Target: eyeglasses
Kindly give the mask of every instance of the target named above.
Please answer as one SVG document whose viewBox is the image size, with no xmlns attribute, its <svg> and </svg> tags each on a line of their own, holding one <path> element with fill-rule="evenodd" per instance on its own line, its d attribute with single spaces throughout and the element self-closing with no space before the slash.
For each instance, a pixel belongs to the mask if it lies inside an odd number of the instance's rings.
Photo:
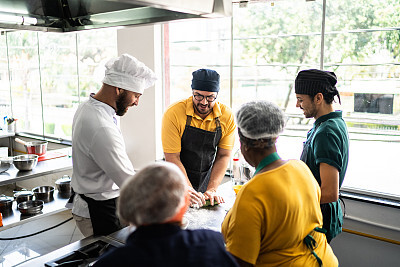
<svg viewBox="0 0 400 267">
<path fill-rule="evenodd" d="M 210 102 L 214 102 L 216 100 L 217 96 L 212 95 L 206 96 L 199 94 L 195 94 L 193 95 L 195 99 L 195 100 L 200 101 L 202 101 L 205 97 L 207 101 Z"/>
</svg>

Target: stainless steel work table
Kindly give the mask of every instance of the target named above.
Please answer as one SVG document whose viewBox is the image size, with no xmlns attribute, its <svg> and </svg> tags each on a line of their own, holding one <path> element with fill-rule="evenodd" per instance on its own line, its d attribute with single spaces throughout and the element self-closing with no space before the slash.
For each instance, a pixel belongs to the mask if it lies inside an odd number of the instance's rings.
<svg viewBox="0 0 400 267">
<path fill-rule="evenodd" d="M 212 207 L 208 207 L 197 209 L 189 208 L 184 217 L 188 219 L 187 229 L 211 229 L 217 231 L 221 231 L 221 224 L 223 221 L 227 212 L 232 206 L 235 200 L 235 194 L 229 182 L 223 184 L 218 188 L 218 192 L 224 197 L 225 203 Z M 126 227 L 106 237 L 88 237 L 76 242 L 39 257 L 18 265 L 19 266 L 44 266 L 45 263 L 72 252 L 100 239 L 105 240 L 112 240 L 120 243 L 124 243 L 129 235 L 134 229 L 131 227 Z"/>
<path fill-rule="evenodd" d="M 12 164 L 9 170 L 0 174 L 0 185 L 4 185 L 9 184 L 50 174 L 73 169 L 72 168 L 72 158 L 65 156 L 39 162 L 33 170 L 29 171 L 20 171 L 13 166 Z M 0 227 L 0 231 L 2 231 L 18 225 L 24 223 L 41 218 L 42 216 L 54 214 L 65 209 L 65 205 L 68 199 L 67 197 L 60 194 L 55 190 L 53 200 L 44 204 L 43 209 L 39 214 L 28 216 L 21 215 L 17 208 L 17 203 L 13 201 L 12 211 L 8 213 L 3 213 L 3 227 Z"/>
<path fill-rule="evenodd" d="M 6 172 L 0 173 L 0 186 L 9 184 L 24 180 L 30 179 L 58 172 L 72 169 L 72 158 L 66 156 L 57 158 L 51 159 L 38 162 L 36 167 L 30 171 L 20 171 L 12 164 L 10 168 Z M 61 149 L 58 151 L 63 151 L 66 149 Z"/>
</svg>

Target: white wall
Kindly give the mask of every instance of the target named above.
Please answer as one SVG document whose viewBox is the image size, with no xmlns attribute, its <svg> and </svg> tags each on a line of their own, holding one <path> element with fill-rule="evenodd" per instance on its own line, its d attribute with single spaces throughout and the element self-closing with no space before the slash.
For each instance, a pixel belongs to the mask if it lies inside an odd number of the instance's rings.
<svg viewBox="0 0 400 267">
<path fill-rule="evenodd" d="M 117 34 L 118 42 L 118 54 L 128 53 L 141 61 L 155 72 L 158 78 L 156 85 L 146 90 L 141 97 L 138 106 L 130 108 L 126 115 L 122 116 L 120 122 L 121 130 L 126 144 L 128 156 L 132 162 L 135 169 L 140 169 L 158 159 L 162 159 L 161 140 L 160 136 L 161 128 L 162 106 L 162 86 L 161 25 L 150 25 L 148 26 L 142 26 L 127 28 L 119 30 Z"/>
</svg>

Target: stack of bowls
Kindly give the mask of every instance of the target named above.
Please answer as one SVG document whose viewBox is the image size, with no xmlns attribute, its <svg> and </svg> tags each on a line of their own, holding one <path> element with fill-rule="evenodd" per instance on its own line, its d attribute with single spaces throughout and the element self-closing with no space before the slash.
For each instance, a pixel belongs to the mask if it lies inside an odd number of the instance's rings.
<svg viewBox="0 0 400 267">
<path fill-rule="evenodd" d="M 18 206 L 17 206 L 22 215 L 32 215 L 40 213 L 43 208 L 44 202 L 45 201 L 39 200 L 28 200 L 30 201 L 25 201 L 18 204 Z"/>
</svg>

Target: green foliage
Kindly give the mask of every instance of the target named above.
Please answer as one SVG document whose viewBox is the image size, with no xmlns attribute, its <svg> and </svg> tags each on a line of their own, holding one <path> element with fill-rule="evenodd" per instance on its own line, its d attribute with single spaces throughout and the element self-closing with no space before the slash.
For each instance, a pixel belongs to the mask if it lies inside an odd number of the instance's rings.
<svg viewBox="0 0 400 267">
<path fill-rule="evenodd" d="M 61 127 L 65 136 L 71 137 L 72 135 L 72 125 L 63 124 Z"/>
<path fill-rule="evenodd" d="M 322 8 L 322 1 L 305 3 L 301 1 L 276 2 L 274 6 L 263 3 L 249 5 L 246 11 L 238 9 L 239 14 L 243 15 L 243 19 L 234 21 L 235 34 L 239 37 L 243 52 L 241 58 L 249 64 L 294 63 L 301 65 L 319 62 L 320 41 Z M 389 27 L 398 27 L 400 19 L 400 4 L 398 0 L 361 0 L 357 1 L 347 0 L 327 0 L 326 23 L 325 52 L 325 62 L 331 63 L 356 62 L 361 62 L 369 58 L 373 54 L 386 49 L 390 52 L 392 59 L 398 58 L 400 47 L 400 31 L 381 31 L 377 33 L 361 32 L 359 30 Z"/>
<path fill-rule="evenodd" d="M 54 134 L 55 132 L 55 123 L 45 123 L 45 134 Z"/>
</svg>

